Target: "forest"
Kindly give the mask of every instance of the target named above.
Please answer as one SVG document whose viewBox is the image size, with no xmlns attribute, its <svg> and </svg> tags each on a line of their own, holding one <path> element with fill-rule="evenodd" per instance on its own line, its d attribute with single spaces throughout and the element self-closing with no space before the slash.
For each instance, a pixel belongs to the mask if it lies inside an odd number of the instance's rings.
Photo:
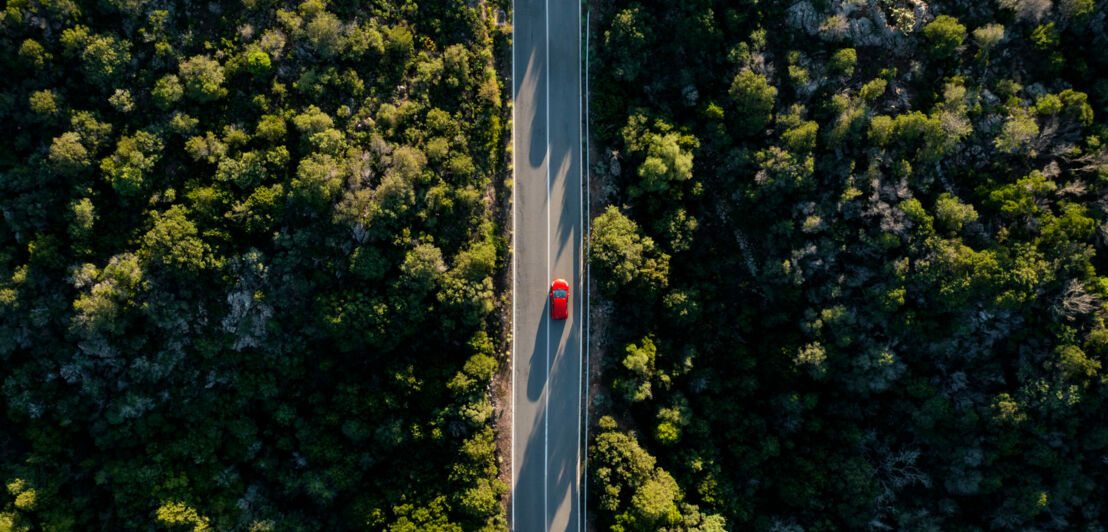
<svg viewBox="0 0 1108 532">
<path fill-rule="evenodd" d="M 9 128 L 0 153 L 0 531 L 171 530 L 309 531 L 314 530 L 461 531 L 506 528 L 488 382 L 506 362 L 500 313 L 507 248 L 505 217 L 509 29 L 495 21 L 510 1 L 340 0 L 205 2 L 166 0 L 9 0 L 0 15 L 0 118 Z"/>
<path fill-rule="evenodd" d="M 1108 525 L 1108 163 L 1108 3 L 1101 0 L 687 0 L 591 1 L 590 104 L 593 191 L 601 207 L 592 221 L 589 259 L 598 291 L 592 304 L 601 339 L 602 393 L 593 398 L 588 455 L 588 503 L 598 531 L 958 531 L 1015 530 L 1104 531 Z"/>
</svg>

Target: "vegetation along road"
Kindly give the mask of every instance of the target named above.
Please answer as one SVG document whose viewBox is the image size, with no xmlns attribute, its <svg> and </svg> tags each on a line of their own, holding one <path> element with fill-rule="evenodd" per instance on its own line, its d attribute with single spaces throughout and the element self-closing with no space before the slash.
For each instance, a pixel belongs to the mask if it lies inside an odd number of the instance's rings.
<svg viewBox="0 0 1108 532">
<path fill-rule="evenodd" d="M 580 10 L 577 2 L 565 0 L 521 0 L 515 3 L 513 64 L 515 197 L 513 203 L 514 231 L 513 436 L 512 526 L 518 531 L 579 529 L 580 525 L 581 460 L 580 437 L 582 307 L 581 300 L 583 272 L 581 200 L 581 143 Z M 547 291 L 553 278 L 567 279 L 570 287 L 570 309 L 567 321 L 550 321 Z"/>
</svg>

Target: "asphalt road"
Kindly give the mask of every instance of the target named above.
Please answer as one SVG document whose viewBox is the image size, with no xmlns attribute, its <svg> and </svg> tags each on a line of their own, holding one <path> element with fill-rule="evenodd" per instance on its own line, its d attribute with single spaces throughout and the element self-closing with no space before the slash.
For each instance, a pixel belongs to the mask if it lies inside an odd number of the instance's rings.
<svg viewBox="0 0 1108 532">
<path fill-rule="evenodd" d="M 582 340 L 583 246 L 582 200 L 580 0 L 515 0 L 513 8 L 514 251 L 513 368 L 513 416 L 511 520 L 516 532 L 582 530 L 581 463 Z M 570 311 L 568 321 L 550 321 L 548 291 L 553 278 L 565 278 L 570 286 Z"/>
</svg>

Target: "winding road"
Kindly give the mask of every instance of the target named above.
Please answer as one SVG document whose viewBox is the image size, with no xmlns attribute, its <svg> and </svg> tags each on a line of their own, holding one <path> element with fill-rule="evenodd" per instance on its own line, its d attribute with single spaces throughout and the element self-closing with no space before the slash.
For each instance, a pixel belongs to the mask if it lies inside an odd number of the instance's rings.
<svg viewBox="0 0 1108 532">
<path fill-rule="evenodd" d="M 581 60 L 580 0 L 515 0 L 513 8 L 513 140 L 514 144 L 513 209 L 513 397 L 511 529 L 518 532 L 582 530 L 582 378 L 583 270 Z M 570 312 L 567 321 L 550 321 L 548 291 L 552 279 L 565 278 L 570 284 Z"/>
</svg>

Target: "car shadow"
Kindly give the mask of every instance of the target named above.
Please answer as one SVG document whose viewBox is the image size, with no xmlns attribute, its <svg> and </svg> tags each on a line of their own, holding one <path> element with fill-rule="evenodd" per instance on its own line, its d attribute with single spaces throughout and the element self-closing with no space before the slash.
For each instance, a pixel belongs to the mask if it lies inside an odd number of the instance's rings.
<svg viewBox="0 0 1108 532">
<path fill-rule="evenodd" d="M 531 349 L 528 381 L 527 386 L 527 396 L 530 401 L 538 401 L 547 383 L 549 370 L 549 343 L 550 325 L 549 312 L 550 302 L 547 296 L 538 325 L 535 336 L 535 341 Z"/>
</svg>

